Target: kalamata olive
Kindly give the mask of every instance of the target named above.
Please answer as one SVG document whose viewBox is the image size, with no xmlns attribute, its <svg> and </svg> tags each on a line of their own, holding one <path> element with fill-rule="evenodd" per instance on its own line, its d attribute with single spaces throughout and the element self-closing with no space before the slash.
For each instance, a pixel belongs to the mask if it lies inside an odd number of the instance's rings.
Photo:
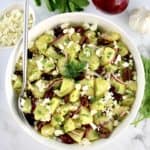
<svg viewBox="0 0 150 150">
<path fill-rule="evenodd" d="M 63 35 L 63 30 L 60 26 L 56 26 L 58 27 L 54 28 L 54 35 L 57 37 L 59 37 Z"/>
<path fill-rule="evenodd" d="M 64 135 L 60 135 L 59 138 L 59 140 L 60 138 L 62 142 L 68 144 L 72 144 L 76 142 L 67 134 L 62 134 Z"/>
<path fill-rule="evenodd" d="M 124 68 L 122 72 L 122 75 L 123 81 L 127 81 L 132 80 L 133 76 L 133 71 L 129 68 Z"/>
<path fill-rule="evenodd" d="M 85 96 L 81 96 L 80 99 L 81 105 L 85 107 L 89 107 L 90 103 L 89 104 L 88 96 L 84 95 Z"/>
</svg>

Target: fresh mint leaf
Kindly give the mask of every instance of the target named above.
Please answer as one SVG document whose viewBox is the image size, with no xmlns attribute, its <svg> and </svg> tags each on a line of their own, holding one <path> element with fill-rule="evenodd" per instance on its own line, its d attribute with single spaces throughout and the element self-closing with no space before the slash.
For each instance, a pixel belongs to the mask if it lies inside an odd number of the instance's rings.
<svg viewBox="0 0 150 150">
<path fill-rule="evenodd" d="M 89 1 L 87 0 L 71 0 L 74 4 L 78 5 L 80 8 L 85 7 L 89 5 Z"/>
<path fill-rule="evenodd" d="M 67 8 L 67 0 L 63 0 L 59 1 L 61 0 L 56 0 L 56 4 L 57 10 L 61 13 L 62 13 L 66 12 Z"/>
<path fill-rule="evenodd" d="M 143 101 L 140 109 L 138 118 L 137 118 L 133 124 L 136 125 L 141 121 L 144 119 L 149 118 L 150 118 L 150 59 L 148 58 L 142 57 L 144 67 L 145 73 L 145 80 L 146 82 L 144 96 Z"/>
<path fill-rule="evenodd" d="M 35 0 L 35 2 L 37 6 L 41 6 L 41 0 Z"/>
<path fill-rule="evenodd" d="M 45 3 L 49 11 L 54 11 L 55 10 L 53 1 L 51 0 L 45 0 Z"/>
<path fill-rule="evenodd" d="M 85 7 L 89 5 L 89 1 L 87 0 L 44 0 L 45 3 L 49 11 L 57 11 L 61 13 L 67 12 L 82 11 L 84 8 Z M 35 0 L 35 2 L 37 6 L 41 6 L 41 0 Z"/>
</svg>

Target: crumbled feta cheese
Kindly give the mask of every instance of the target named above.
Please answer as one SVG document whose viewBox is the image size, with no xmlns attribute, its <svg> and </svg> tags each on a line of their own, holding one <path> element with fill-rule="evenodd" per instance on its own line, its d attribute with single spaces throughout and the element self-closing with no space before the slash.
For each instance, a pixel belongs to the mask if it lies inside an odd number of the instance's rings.
<svg viewBox="0 0 150 150">
<path fill-rule="evenodd" d="M 133 60 L 131 59 L 129 59 L 129 64 L 133 64 Z"/>
<path fill-rule="evenodd" d="M 92 116 L 96 114 L 97 112 L 97 110 L 91 110 L 91 114 Z"/>
<path fill-rule="evenodd" d="M 93 31 L 96 31 L 98 27 L 98 25 L 96 24 L 92 24 L 94 25 L 91 25 L 90 29 Z"/>
<path fill-rule="evenodd" d="M 110 92 L 109 92 L 105 93 L 105 95 L 104 100 L 107 101 L 111 99 L 112 99 L 112 93 Z"/>
<path fill-rule="evenodd" d="M 96 54 L 99 58 L 100 57 L 103 50 L 103 48 L 100 48 L 96 50 Z"/>
<path fill-rule="evenodd" d="M 42 57 L 38 60 L 36 60 L 36 64 L 37 64 L 39 70 L 43 70 L 43 65 L 42 60 L 43 62 L 44 57 Z"/>
<path fill-rule="evenodd" d="M 39 90 L 40 92 L 44 92 L 42 91 L 47 87 L 43 81 L 41 80 L 40 80 L 35 83 L 35 84 Z"/>
<path fill-rule="evenodd" d="M 91 26 L 87 23 L 84 23 L 83 25 L 84 29 L 89 29 L 90 27 Z"/>
<path fill-rule="evenodd" d="M 70 36 L 75 32 L 75 29 L 74 28 L 70 28 L 68 29 L 64 29 L 63 32 L 64 34 L 68 33 Z"/>
<path fill-rule="evenodd" d="M 88 96 L 88 99 L 91 99 L 92 97 L 93 96 Z"/>
<path fill-rule="evenodd" d="M 54 31 L 53 30 L 49 30 L 45 32 L 48 34 L 54 36 Z"/>
<path fill-rule="evenodd" d="M 28 45 L 28 48 L 31 49 L 33 47 L 34 43 L 34 41 L 30 41 Z"/>
<path fill-rule="evenodd" d="M 75 87 L 78 91 L 79 90 L 81 89 L 81 84 L 76 84 Z"/>
<path fill-rule="evenodd" d="M 96 131 L 97 127 L 94 123 L 90 123 L 90 125 L 93 129 L 94 131 L 95 129 Z"/>
<path fill-rule="evenodd" d="M 23 32 L 23 11 L 19 9 L 14 9 L 10 11 L 5 13 L 4 15 L 0 16 L 0 45 L 3 46 L 12 46 L 16 44 L 21 36 Z M 33 17 L 34 16 L 30 15 L 29 20 L 29 27 L 30 29 L 33 23 Z"/>
<path fill-rule="evenodd" d="M 75 119 L 79 118 L 79 116 L 80 115 L 76 114 L 75 115 L 74 114 L 72 118 Z"/>
<path fill-rule="evenodd" d="M 88 57 L 91 55 L 89 51 L 84 51 L 83 53 Z"/>
<path fill-rule="evenodd" d="M 61 25 L 62 30 L 63 29 L 68 28 L 70 24 L 69 23 L 65 23 Z"/>
<path fill-rule="evenodd" d="M 118 49 L 118 46 L 116 41 L 114 41 L 113 44 L 114 44 L 114 48 L 117 49 Z"/>
<path fill-rule="evenodd" d="M 119 123 L 118 120 L 115 120 L 113 125 L 116 127 L 116 125 L 117 127 Z"/>
<path fill-rule="evenodd" d="M 71 41 L 67 44 L 67 48 L 70 48 L 74 42 L 72 41 Z"/>
<path fill-rule="evenodd" d="M 88 85 L 86 85 L 82 87 L 83 92 L 84 91 L 88 91 L 89 88 Z"/>
<path fill-rule="evenodd" d="M 128 97 L 126 96 L 121 97 L 124 99 L 125 99 Z"/>
<path fill-rule="evenodd" d="M 76 52 L 79 52 L 81 50 L 81 46 L 78 44 L 76 44 L 75 48 Z"/>
<path fill-rule="evenodd" d="M 64 134 L 65 133 L 61 130 L 55 130 L 54 134 L 56 135 L 54 136 L 59 136 Z"/>
<path fill-rule="evenodd" d="M 117 77 L 120 77 L 121 75 L 122 74 L 118 73 L 114 75 Z"/>
<path fill-rule="evenodd" d="M 86 44 L 83 44 L 82 46 L 83 50 L 86 46 Z"/>
<path fill-rule="evenodd" d="M 96 45 L 91 43 L 92 44 L 87 44 L 87 46 L 91 48 L 96 48 Z M 95 50 L 96 49 L 94 49 L 94 50 Z"/>
<path fill-rule="evenodd" d="M 82 145 L 88 145 L 92 143 L 86 138 L 83 138 L 83 140 L 79 143 Z"/>
<path fill-rule="evenodd" d="M 133 80 L 136 80 L 137 78 L 137 76 L 135 74 L 133 77 Z"/>
<path fill-rule="evenodd" d="M 21 107 L 23 107 L 25 103 L 25 99 L 23 98 L 22 97 L 20 103 Z"/>
<path fill-rule="evenodd" d="M 42 102 L 43 105 L 45 105 L 50 102 L 50 99 L 49 98 L 45 98 Z"/>
<path fill-rule="evenodd" d="M 59 42 L 58 47 L 62 50 L 64 50 L 66 48 L 61 44 Z"/>
<path fill-rule="evenodd" d="M 71 48 L 75 49 L 76 52 L 79 52 L 81 48 L 82 47 L 78 44 L 72 41 L 71 41 L 67 44 L 67 48 Z"/>
<path fill-rule="evenodd" d="M 124 67 L 128 67 L 129 65 L 129 63 L 125 62 L 121 65 Z"/>
<path fill-rule="evenodd" d="M 13 74 L 12 77 L 13 82 L 14 81 L 17 80 L 17 75 Z"/>
<path fill-rule="evenodd" d="M 87 63 L 85 67 L 86 70 L 89 70 L 89 64 Z"/>
<path fill-rule="evenodd" d="M 106 115 L 110 120 L 112 118 L 113 114 L 111 110 L 106 110 Z"/>
<path fill-rule="evenodd" d="M 73 111 L 79 108 L 78 107 L 78 106 L 73 105 L 69 107 L 71 108 L 70 109 Z"/>
<path fill-rule="evenodd" d="M 85 77 L 86 79 L 90 79 L 92 77 L 90 75 L 86 75 Z"/>
<path fill-rule="evenodd" d="M 119 64 L 117 63 L 121 61 L 121 56 L 119 55 L 118 55 L 114 63 L 115 64 Z"/>
<path fill-rule="evenodd" d="M 58 76 L 59 72 L 56 68 L 56 70 L 52 71 L 52 75 L 56 76 L 57 74 Z"/>
</svg>

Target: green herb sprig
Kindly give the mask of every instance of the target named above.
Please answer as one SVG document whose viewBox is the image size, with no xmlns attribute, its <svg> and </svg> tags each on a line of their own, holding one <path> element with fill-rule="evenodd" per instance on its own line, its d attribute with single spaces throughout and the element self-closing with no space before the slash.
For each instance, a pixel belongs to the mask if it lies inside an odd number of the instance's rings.
<svg viewBox="0 0 150 150">
<path fill-rule="evenodd" d="M 63 76 L 69 78 L 75 78 L 79 76 L 80 74 L 84 72 L 86 64 L 85 62 L 81 62 L 76 60 L 73 60 L 69 61 L 66 63 L 64 71 Z"/>
<path fill-rule="evenodd" d="M 142 104 L 140 109 L 138 118 L 137 118 L 133 124 L 136 125 L 141 121 L 145 119 L 150 118 L 150 59 L 143 57 L 142 57 L 145 73 L 145 78 L 146 82 L 144 96 Z"/>
<path fill-rule="evenodd" d="M 85 7 L 89 5 L 89 1 L 87 0 L 44 0 L 45 3 L 49 11 L 57 11 L 61 13 L 68 12 L 80 11 L 84 10 Z M 42 0 L 35 0 L 35 2 L 37 6 L 41 6 L 42 4 Z"/>
</svg>

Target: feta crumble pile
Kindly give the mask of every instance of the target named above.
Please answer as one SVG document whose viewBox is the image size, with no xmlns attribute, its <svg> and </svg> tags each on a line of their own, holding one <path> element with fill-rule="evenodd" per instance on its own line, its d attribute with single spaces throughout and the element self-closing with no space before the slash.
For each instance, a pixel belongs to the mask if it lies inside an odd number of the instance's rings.
<svg viewBox="0 0 150 150">
<path fill-rule="evenodd" d="M 0 46 L 4 47 L 5 46 L 11 46 L 15 45 L 21 36 L 23 32 L 23 11 L 18 9 L 14 9 L 10 11 L 5 13 L 5 14 L 0 17 Z M 33 17 L 34 16 L 30 15 L 29 22 L 29 28 L 31 28 L 33 23 Z"/>
</svg>

